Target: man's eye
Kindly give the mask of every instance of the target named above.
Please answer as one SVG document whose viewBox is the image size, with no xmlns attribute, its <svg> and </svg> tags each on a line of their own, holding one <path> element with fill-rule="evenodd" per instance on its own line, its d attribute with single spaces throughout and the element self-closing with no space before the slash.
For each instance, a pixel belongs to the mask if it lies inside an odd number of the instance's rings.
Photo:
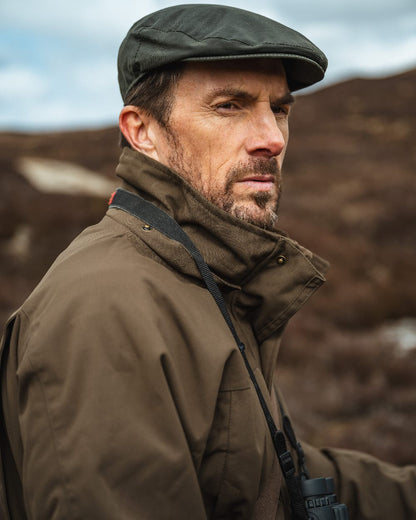
<svg viewBox="0 0 416 520">
<path fill-rule="evenodd" d="M 218 104 L 216 108 L 222 110 L 230 110 L 237 109 L 238 107 L 236 103 L 232 102 L 226 102 Z"/>
<path fill-rule="evenodd" d="M 271 106 L 271 109 L 275 115 L 288 115 L 290 110 L 290 107 L 286 105 L 281 105 L 277 106 Z"/>
</svg>

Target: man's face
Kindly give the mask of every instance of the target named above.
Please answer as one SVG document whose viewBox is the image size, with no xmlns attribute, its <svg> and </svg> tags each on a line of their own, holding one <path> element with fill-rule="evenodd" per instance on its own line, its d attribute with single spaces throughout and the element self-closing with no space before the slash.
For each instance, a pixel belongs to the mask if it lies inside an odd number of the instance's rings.
<svg viewBox="0 0 416 520">
<path fill-rule="evenodd" d="M 173 107 L 166 130 L 161 128 L 156 148 L 159 161 L 175 170 L 212 203 L 241 219 L 267 229 L 273 229 L 277 216 L 277 211 L 281 190 L 281 169 L 288 139 L 288 116 L 293 99 L 289 92 L 283 68 L 274 60 L 254 59 L 187 64 L 175 90 Z"/>
</svg>

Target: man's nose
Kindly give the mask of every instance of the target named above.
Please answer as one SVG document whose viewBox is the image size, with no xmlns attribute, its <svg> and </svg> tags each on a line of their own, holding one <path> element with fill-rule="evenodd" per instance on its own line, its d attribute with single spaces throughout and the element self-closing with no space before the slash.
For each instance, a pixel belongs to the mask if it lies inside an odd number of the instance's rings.
<svg viewBox="0 0 416 520">
<path fill-rule="evenodd" d="M 273 111 L 271 109 L 263 111 L 254 118 L 252 122 L 252 127 L 246 142 L 246 146 L 247 152 L 251 155 L 261 157 L 272 157 L 280 155 L 285 148 L 287 136 L 287 122 L 283 122 L 279 124 Z"/>
</svg>

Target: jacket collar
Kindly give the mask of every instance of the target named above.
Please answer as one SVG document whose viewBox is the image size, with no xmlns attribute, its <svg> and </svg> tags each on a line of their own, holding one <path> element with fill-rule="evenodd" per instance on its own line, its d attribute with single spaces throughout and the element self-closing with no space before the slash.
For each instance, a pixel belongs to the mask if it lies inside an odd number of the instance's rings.
<svg viewBox="0 0 416 520">
<path fill-rule="evenodd" d="M 124 182 L 124 188 L 137 193 L 163 210 L 177 221 L 198 248 L 223 289 L 239 289 L 234 299 L 238 313 L 248 314 L 257 338 L 261 342 L 282 326 L 323 282 L 328 263 L 300 246 L 281 232 L 270 232 L 237 219 L 209 202 L 177 174 L 160 163 L 128 148 L 124 148 L 116 172 Z M 174 266 L 189 274 L 195 274 L 195 268 L 186 261 L 176 261 Z M 153 243 L 152 248 L 169 263 L 168 248 Z"/>
</svg>

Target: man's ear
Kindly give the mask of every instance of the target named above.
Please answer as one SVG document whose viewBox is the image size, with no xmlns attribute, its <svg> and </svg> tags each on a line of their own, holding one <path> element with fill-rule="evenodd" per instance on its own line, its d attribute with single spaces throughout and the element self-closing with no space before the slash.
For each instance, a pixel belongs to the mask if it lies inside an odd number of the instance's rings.
<svg viewBox="0 0 416 520">
<path fill-rule="evenodd" d="M 148 115 L 141 108 L 131 105 L 126 105 L 121 111 L 119 118 L 119 127 L 124 136 L 132 148 L 154 159 L 159 160 L 156 148 L 156 136 L 154 132 L 154 127 L 157 123 L 152 116 Z"/>
</svg>

